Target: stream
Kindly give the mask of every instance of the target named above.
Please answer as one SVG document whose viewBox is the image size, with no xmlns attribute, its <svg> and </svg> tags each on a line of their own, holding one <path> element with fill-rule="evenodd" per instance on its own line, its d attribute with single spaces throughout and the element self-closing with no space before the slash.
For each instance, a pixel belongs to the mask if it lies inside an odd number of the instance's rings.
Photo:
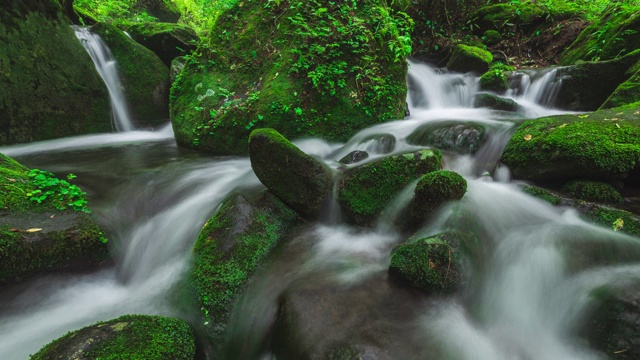
<svg viewBox="0 0 640 360">
<path fill-rule="evenodd" d="M 585 245 L 609 242 L 619 252 L 640 250 L 638 240 L 582 221 L 575 210 L 555 207 L 522 193 L 510 180 L 509 170 L 496 164 L 516 122 L 562 112 L 551 108 L 554 88 L 552 71 L 524 72 L 517 89 L 507 94 L 521 105 L 517 114 L 473 107 L 473 97 L 479 92 L 477 76 L 441 73 L 425 64 L 410 63 L 408 103 L 411 115 L 407 119 L 385 123 L 361 131 L 345 144 L 328 143 L 320 139 L 302 139 L 293 143 L 337 169 L 339 159 L 357 149 L 370 152 L 368 160 L 422 148 L 407 142 L 407 137 L 422 126 L 442 122 L 479 124 L 489 136 L 474 155 L 445 152 L 445 167 L 463 174 L 468 181 L 468 192 L 462 200 L 441 210 L 437 217 L 420 231 L 424 236 L 454 229 L 473 231 L 484 244 L 474 257 L 465 287 L 456 294 L 429 299 L 413 291 L 394 286 L 386 277 L 391 248 L 406 239 L 392 227 L 392 220 L 412 195 L 410 187 L 384 212 L 375 228 L 363 230 L 347 225 L 336 207 L 329 207 L 322 223 L 308 224 L 278 249 L 234 308 L 224 349 L 228 359 L 276 359 L 263 344 L 278 308 L 278 298 L 285 292 L 303 295 L 316 292 L 348 312 L 343 321 L 321 329 L 331 329 L 330 337 L 339 339 L 360 331 L 374 337 L 378 327 L 387 336 L 379 342 L 397 359 L 508 360 L 607 359 L 581 339 L 581 328 L 595 303 L 590 295 L 596 288 L 628 286 L 640 277 L 640 264 L 611 262 L 597 267 L 575 267 L 569 259 Z M 73 181 L 86 191 L 90 209 L 111 234 L 110 241 L 115 250 L 115 264 L 94 273 L 46 275 L 4 290 L 0 297 L 0 358 L 21 360 L 69 331 L 126 314 L 154 314 L 180 317 L 197 325 L 198 313 L 184 297 L 184 287 L 191 260 L 191 248 L 202 226 L 231 192 L 262 187 L 252 170 L 248 158 L 207 156 L 176 147 L 170 126 L 150 131 L 135 130 L 121 124 L 118 133 L 90 135 L 1 148 L 1 152 L 28 166 L 50 171 L 61 177 L 73 172 L 78 177 Z M 395 142 L 391 149 L 378 142 L 381 134 L 393 135 Z M 494 181 L 487 181 L 487 171 Z"/>
</svg>

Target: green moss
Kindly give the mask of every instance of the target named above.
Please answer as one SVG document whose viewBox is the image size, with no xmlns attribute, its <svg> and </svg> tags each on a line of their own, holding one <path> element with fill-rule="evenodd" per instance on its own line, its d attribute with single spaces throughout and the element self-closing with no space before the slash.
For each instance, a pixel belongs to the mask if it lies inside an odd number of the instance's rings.
<svg viewBox="0 0 640 360">
<path fill-rule="evenodd" d="M 414 287 L 422 289 L 430 293 L 450 293 L 455 291 L 463 281 L 462 264 L 462 257 L 459 251 L 460 243 L 467 241 L 467 237 L 460 233 L 453 232 L 439 234 L 434 236 L 402 244 L 393 249 L 389 269 L 389 275 L 394 279 Z"/>
<path fill-rule="evenodd" d="M 457 44 L 454 48 L 450 58 L 446 66 L 450 71 L 461 72 L 475 72 L 481 74 L 488 70 L 493 60 L 493 56 L 489 51 L 473 46 L 469 46 L 461 44 Z"/>
<path fill-rule="evenodd" d="M 601 207 L 594 207 L 588 210 L 585 214 L 589 219 L 595 223 L 603 226 L 607 228 L 622 232 L 632 236 L 640 237 L 640 219 L 636 216 L 628 211 L 600 206 Z"/>
<path fill-rule="evenodd" d="M 609 108 L 618 107 L 635 103 L 639 101 L 640 97 L 640 68 L 639 70 L 640 61 L 627 71 L 627 75 L 632 75 L 624 82 L 617 87 L 600 108 L 602 109 Z"/>
<path fill-rule="evenodd" d="M 414 198 L 411 213 L 413 218 L 421 222 L 428 218 L 440 207 L 445 203 L 449 201 L 460 200 L 466 192 L 467 188 L 467 182 L 460 174 L 447 170 L 440 170 L 431 172 L 422 176 L 416 186 Z"/>
<path fill-rule="evenodd" d="M 352 220 L 361 225 L 371 224 L 391 200 L 405 187 L 412 181 L 418 179 L 422 174 L 441 169 L 442 156 L 439 150 L 424 150 L 414 153 L 389 157 L 345 171 L 344 178 L 340 181 L 339 200 L 342 208 Z"/>
<path fill-rule="evenodd" d="M 171 95 L 171 118 L 179 145 L 222 154 L 243 154 L 247 152 L 246 141 L 254 127 L 272 127 L 288 138 L 320 136 L 328 140 L 346 141 L 358 130 L 380 122 L 403 117 L 406 94 L 405 79 L 407 68 L 404 58 L 409 52 L 411 21 L 405 14 L 381 6 L 375 1 L 324 3 L 316 0 L 271 2 L 266 5 L 256 0 L 240 2 L 219 17 L 210 42 L 201 46 L 173 85 Z"/>
<path fill-rule="evenodd" d="M 564 185 L 561 190 L 578 199 L 587 201 L 608 202 L 622 202 L 623 199 L 619 192 L 611 185 L 603 182 L 592 181 L 574 180 Z"/>
<path fill-rule="evenodd" d="M 552 192 L 546 189 L 535 186 L 522 184 L 518 186 L 522 191 L 532 196 L 547 202 L 555 206 L 559 205 L 562 201 L 562 198 L 558 196 Z"/>
<path fill-rule="evenodd" d="M 127 315 L 105 322 L 100 322 L 77 331 L 71 332 L 47 345 L 37 353 L 31 356 L 30 360 L 40 360 L 58 358 L 75 358 L 79 356 L 84 359 L 95 359 L 114 360 L 118 359 L 145 360 L 153 359 L 160 360 L 193 360 L 195 356 L 195 338 L 193 332 L 187 323 L 179 319 L 157 316 L 135 315 Z"/>
<path fill-rule="evenodd" d="M 515 69 L 512 67 L 504 64 L 500 62 L 498 62 L 491 65 L 490 69 L 481 76 L 480 81 L 480 88 L 484 91 L 492 91 L 498 93 L 504 93 L 509 87 L 508 81 L 509 77 L 509 73 Z"/>
<path fill-rule="evenodd" d="M 640 154 L 640 146 L 637 141 L 640 135 L 640 116 L 635 109 L 616 108 L 582 115 L 558 115 L 524 122 L 509 141 L 502 156 L 502 161 L 509 167 L 516 178 L 533 180 L 572 179 L 608 180 L 624 180 L 632 170 L 637 167 Z"/>
<path fill-rule="evenodd" d="M 297 214 L 269 193 L 262 193 L 258 198 L 249 200 L 243 195 L 238 195 L 224 202 L 219 211 L 209 220 L 200 233 L 194 248 L 194 266 L 191 276 L 191 282 L 205 320 L 205 325 L 209 336 L 213 338 L 214 346 L 218 345 L 228 319 L 233 302 L 237 297 L 250 277 L 265 260 L 270 251 L 274 248 L 297 219 Z"/>
<path fill-rule="evenodd" d="M 0 144 L 22 143 L 97 132 L 107 132 L 111 130 L 109 96 L 105 86 L 88 54 L 77 39 L 73 31 L 63 19 L 58 1 L 44 1 L 35 2 L 14 2 L 0 8 L 0 114 Z M 41 10 L 50 5 L 54 8 L 48 12 Z"/>
<path fill-rule="evenodd" d="M 488 46 L 492 46 L 497 44 L 502 40 L 502 36 L 498 31 L 490 29 L 491 30 L 486 30 L 482 36 L 482 39 L 484 43 Z"/>
</svg>

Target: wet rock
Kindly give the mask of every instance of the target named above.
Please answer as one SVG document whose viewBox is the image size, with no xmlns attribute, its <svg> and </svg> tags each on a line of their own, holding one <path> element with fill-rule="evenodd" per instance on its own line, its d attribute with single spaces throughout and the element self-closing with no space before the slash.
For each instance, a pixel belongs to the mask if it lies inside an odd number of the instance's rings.
<svg viewBox="0 0 640 360">
<path fill-rule="evenodd" d="M 194 247 L 194 264 L 191 274 L 191 283 L 204 319 L 207 334 L 215 351 L 220 351 L 221 342 L 234 302 L 241 294 L 248 280 L 262 264 L 273 249 L 296 222 L 298 214 L 269 192 L 263 192 L 249 196 L 241 194 L 236 195 L 225 201 L 220 209 L 207 223 L 201 231 Z"/>
<path fill-rule="evenodd" d="M 623 199 L 619 192 L 610 184 L 602 182 L 578 180 L 574 180 L 564 185 L 562 191 L 577 199 L 588 201 L 605 202 L 619 203 L 623 201 Z"/>
<path fill-rule="evenodd" d="M 484 91 L 491 91 L 500 94 L 504 93 L 505 91 L 509 89 L 509 84 L 508 79 L 510 78 L 510 74 L 514 71 L 513 67 L 506 65 L 500 62 L 497 62 L 492 65 L 490 69 L 481 76 L 480 81 L 480 89 Z"/>
<path fill-rule="evenodd" d="M 295 210 L 308 217 L 316 217 L 319 210 L 333 185 L 332 175 L 330 169 L 320 161 L 306 154 L 273 129 L 257 129 L 252 132 L 249 141 L 249 149 L 251 165 L 259 180 L 285 203 Z"/>
<path fill-rule="evenodd" d="M 395 148 L 396 140 L 394 136 L 390 134 L 381 134 L 377 135 L 372 135 L 367 137 L 360 142 L 361 145 L 366 144 L 366 151 L 376 154 L 387 154 L 392 152 Z"/>
<path fill-rule="evenodd" d="M 518 111 L 518 104 L 514 100 L 502 97 L 487 93 L 480 93 L 475 96 L 474 101 L 474 106 L 478 108 L 480 107 L 484 107 L 496 110 L 514 112 Z"/>
<path fill-rule="evenodd" d="M 115 319 L 99 323 L 71 332 L 47 345 L 31 357 L 32 360 L 59 359 L 73 359 L 84 360 L 105 358 L 132 359 L 183 360 L 193 360 L 195 356 L 195 337 L 193 331 L 186 322 L 178 319 L 158 316 L 136 315 L 126 315 Z"/>
<path fill-rule="evenodd" d="M 474 46 L 470 46 L 459 44 L 454 48 L 446 67 L 451 71 L 463 73 L 470 72 L 474 72 L 478 74 L 483 74 L 488 70 L 493 60 L 492 54 L 488 51 Z"/>
<path fill-rule="evenodd" d="M 406 186 L 412 181 L 418 179 L 421 175 L 441 169 L 442 154 L 437 150 L 426 149 L 417 152 L 388 157 L 354 168 L 348 169 L 344 174 L 339 186 L 339 202 L 342 208 L 352 221 L 360 225 L 368 225 L 372 224 L 388 203 Z"/>
<path fill-rule="evenodd" d="M 138 127 L 145 127 L 161 125 L 165 123 L 169 116 L 168 102 L 169 90 L 169 69 L 158 56 L 148 49 L 133 40 L 116 27 L 105 23 L 99 23 L 91 27 L 92 31 L 99 35 L 109 47 L 115 59 L 125 98 L 133 120 Z"/>
<path fill-rule="evenodd" d="M 346 155 L 338 161 L 341 163 L 344 164 L 353 164 L 359 162 L 368 158 L 369 154 L 365 151 L 356 150 Z"/>
<path fill-rule="evenodd" d="M 411 217 L 414 223 L 422 223 L 431 217 L 437 209 L 448 202 L 462 199 L 467 190 L 467 181 L 460 175 L 454 172 L 447 170 L 439 170 L 423 175 L 416 186 L 411 207 Z"/>
<path fill-rule="evenodd" d="M 172 60 L 180 56 L 189 54 L 196 49 L 199 41 L 198 37 L 194 30 L 183 24 L 149 22 L 151 23 L 140 23 L 129 26 L 125 29 L 131 36 L 136 41 L 155 53 L 169 68 L 172 64 Z"/>
<path fill-rule="evenodd" d="M 443 150 L 453 151 L 462 154 L 475 153 L 480 147 L 484 141 L 485 130 L 479 125 L 471 123 L 464 123 L 449 121 L 441 122 L 428 123 L 420 126 L 411 134 L 406 138 L 409 144 L 421 146 L 431 146 Z"/>
</svg>

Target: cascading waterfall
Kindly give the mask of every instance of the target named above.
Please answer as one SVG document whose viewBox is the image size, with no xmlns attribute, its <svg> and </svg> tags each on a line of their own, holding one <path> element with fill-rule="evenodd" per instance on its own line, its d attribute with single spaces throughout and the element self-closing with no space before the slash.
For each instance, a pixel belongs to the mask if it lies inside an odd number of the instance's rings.
<svg viewBox="0 0 640 360">
<path fill-rule="evenodd" d="M 622 287 L 640 278 L 640 245 L 637 239 L 583 222 L 574 210 L 560 209 L 526 195 L 509 182 L 508 170 L 496 165 L 512 130 L 514 113 L 472 108 L 478 79 L 470 75 L 439 73 L 425 65 L 412 63 L 409 73 L 411 117 L 362 130 L 345 144 L 330 144 L 317 138 L 294 142 L 304 151 L 323 160 L 338 172 L 344 167 L 337 161 L 354 150 L 370 151 L 369 158 L 351 167 L 385 156 L 424 148 L 407 139 L 424 125 L 476 124 L 485 129 L 485 139 L 475 153 L 445 153 L 445 166 L 466 176 L 469 190 L 461 202 L 447 206 L 418 234 L 426 236 L 449 230 L 472 231 L 483 245 L 472 254 L 465 286 L 458 294 L 425 299 L 389 283 L 386 276 L 391 249 L 406 238 L 393 225 L 411 199 L 414 183 L 400 193 L 372 229 L 360 229 L 342 223 L 335 201 L 327 204 L 324 224 L 307 224 L 261 270 L 234 308 L 227 330 L 226 359 L 274 359 L 264 341 L 270 337 L 282 294 L 315 285 L 318 299 L 330 299 L 338 292 L 342 302 L 361 305 L 350 309 L 350 317 L 368 320 L 367 329 L 336 329 L 321 336 L 336 336 L 383 327 L 379 346 L 398 358 L 457 360 L 539 360 L 548 359 L 597 360 L 605 358 L 580 340 L 579 329 L 585 316 L 596 304 L 591 295 L 595 289 Z M 213 159 L 177 150 L 169 132 L 134 132 L 86 136 L 0 149 L 27 165 L 58 172 L 75 172 L 79 179 L 99 179 L 86 185 L 92 210 L 113 234 L 111 240 L 117 245 L 116 266 L 93 274 L 48 276 L 11 289 L 0 297 L 0 358 L 23 360 L 48 342 L 72 330 L 124 314 L 139 313 L 189 317 L 170 302 L 171 292 L 186 278 L 191 249 L 200 228 L 224 198 L 236 189 L 261 187 L 247 159 Z M 531 73 L 518 91 L 506 95 L 524 104 L 524 114 L 550 115 L 560 112 L 543 106 L 553 85 L 551 70 L 538 75 Z M 591 244 L 607 247 L 608 260 L 596 267 L 574 261 Z M 625 264 L 616 263 L 622 253 L 627 259 Z M 492 175 L 476 179 L 486 170 Z"/>
<path fill-rule="evenodd" d="M 76 36 L 88 52 L 96 67 L 96 69 L 107 87 L 110 97 L 113 123 L 117 132 L 124 132 L 134 130 L 134 126 L 130 115 L 127 106 L 118 75 L 117 70 L 116 63 L 108 47 L 97 34 L 93 34 L 88 29 L 83 27 L 73 26 Z"/>
</svg>

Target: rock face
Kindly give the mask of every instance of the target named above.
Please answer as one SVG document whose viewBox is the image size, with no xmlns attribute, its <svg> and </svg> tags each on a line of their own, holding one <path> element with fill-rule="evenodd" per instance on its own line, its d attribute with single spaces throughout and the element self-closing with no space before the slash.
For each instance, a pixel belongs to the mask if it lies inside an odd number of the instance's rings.
<svg viewBox="0 0 640 360">
<path fill-rule="evenodd" d="M 446 170 L 440 170 L 426 174 L 419 180 L 414 193 L 414 197 L 411 208 L 411 216 L 414 222 L 421 223 L 430 218 L 437 209 L 447 202 L 462 199 L 467 190 L 467 181 L 460 175 L 454 172 Z"/>
<path fill-rule="evenodd" d="M 171 104 L 171 118 L 178 145 L 218 154 L 247 154 L 246 142 L 252 130 L 259 127 L 274 128 L 288 138 L 318 136 L 330 141 L 346 141 L 361 129 L 387 120 L 403 118 L 406 98 L 406 56 L 410 51 L 411 22 L 405 14 L 381 6 L 378 1 L 340 2 L 328 4 L 319 0 L 275 2 L 244 0 L 218 17 L 208 49 L 202 48 L 202 57 L 192 57 L 172 87 Z"/>
<path fill-rule="evenodd" d="M 99 35 L 108 45 L 116 61 L 121 83 L 124 88 L 124 93 L 130 112 L 137 127 L 146 127 L 164 124 L 168 117 L 169 69 L 154 53 L 131 39 L 118 28 L 104 23 L 99 23 L 91 27 L 92 31 Z"/>
<path fill-rule="evenodd" d="M 352 221 L 360 225 L 371 225 L 384 208 L 400 191 L 412 181 L 417 179 L 423 174 L 441 169 L 442 154 L 437 150 L 431 150 L 427 149 L 413 153 L 387 157 L 380 160 L 347 170 L 340 182 L 339 191 L 339 201 L 342 208 Z"/>
<path fill-rule="evenodd" d="M 502 160 L 511 170 L 515 178 L 538 181 L 586 179 L 591 180 L 626 180 L 630 174 L 637 171 L 640 149 L 637 140 L 640 135 L 640 117 L 634 109 L 617 108 L 609 110 L 601 110 L 587 115 L 558 115 L 524 122 L 509 141 L 502 156 Z"/>
<path fill-rule="evenodd" d="M 450 71 L 465 73 L 468 72 L 474 72 L 478 74 L 483 74 L 488 70 L 493 60 L 492 54 L 488 51 L 474 46 L 470 46 L 459 44 L 454 48 L 450 58 L 446 66 Z"/>
<path fill-rule="evenodd" d="M 76 359 L 80 360 L 99 359 L 146 359 L 169 360 L 193 360 L 195 356 L 195 335 L 187 323 L 179 319 L 156 316 L 136 315 L 126 315 L 116 319 L 104 322 L 100 322 L 76 331 L 71 332 L 47 345 L 31 357 L 32 360 L 59 359 Z"/>
<path fill-rule="evenodd" d="M 0 8 L 0 115 L 0 144 L 14 144 L 98 132 L 110 132 L 111 126 L 109 95 L 89 56 L 64 18 L 59 3 L 53 0 L 5 1 Z"/>
<path fill-rule="evenodd" d="M 243 195 L 237 195 L 224 202 L 219 211 L 209 220 L 200 233 L 194 248 L 194 265 L 191 276 L 191 281 L 199 306 L 205 319 L 207 335 L 209 336 L 215 351 L 220 351 L 221 339 L 230 315 L 231 307 L 249 279 L 264 261 L 267 256 L 295 223 L 298 215 L 270 193 L 264 192 L 250 198 Z"/>
<path fill-rule="evenodd" d="M 164 63 L 167 67 L 171 67 L 172 60 L 177 57 L 189 54 L 196 49 L 199 39 L 193 29 L 183 24 L 150 22 L 148 23 L 138 23 L 127 27 L 126 30 L 136 42 L 141 44 L 156 54 Z"/>
<path fill-rule="evenodd" d="M 411 134 L 407 138 L 407 142 L 413 145 L 426 146 L 431 146 L 441 150 L 454 151 L 461 154 L 475 153 L 484 142 L 485 129 L 480 126 L 472 123 L 462 123 L 455 121 L 445 121 L 439 122 L 428 123 L 419 127 Z"/>
<path fill-rule="evenodd" d="M 250 135 L 249 144 L 250 160 L 253 169 L 260 181 L 285 203 L 295 210 L 308 217 L 316 217 L 321 206 L 332 188 L 333 181 L 330 169 L 320 161 L 304 153 L 275 130 L 271 129 L 257 129 Z"/>
</svg>

